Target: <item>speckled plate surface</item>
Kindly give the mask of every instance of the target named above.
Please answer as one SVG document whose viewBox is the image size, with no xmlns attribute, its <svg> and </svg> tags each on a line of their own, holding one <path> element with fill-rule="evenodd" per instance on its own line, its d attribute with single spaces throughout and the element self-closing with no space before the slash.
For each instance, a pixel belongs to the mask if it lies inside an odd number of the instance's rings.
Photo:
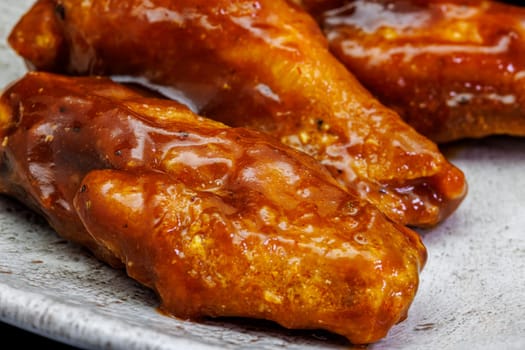
<svg viewBox="0 0 525 350">
<path fill-rule="evenodd" d="M 372 349 L 525 349 L 525 139 L 495 137 L 482 140 L 462 142 L 443 149 L 450 160 L 465 171 L 469 184 L 469 194 L 459 210 L 439 227 L 421 232 L 429 252 L 429 260 L 421 276 L 421 285 L 407 320 L 394 327 L 385 339 L 368 347 Z M 211 321 L 196 323 L 167 317 L 157 312 L 157 299 L 152 292 L 131 280 L 121 271 L 114 270 L 99 262 L 82 249 L 59 238 L 42 219 L 8 198 L 0 197 L 0 320 L 60 341 L 89 349 L 344 349 L 351 347 L 342 338 L 319 332 L 288 331 L 271 324 L 246 320 Z M 16 21 L 33 2 L 29 0 L 1 0 L 0 5 L 0 89 L 22 75 L 25 69 L 23 63 L 6 45 L 5 38 Z"/>
</svg>

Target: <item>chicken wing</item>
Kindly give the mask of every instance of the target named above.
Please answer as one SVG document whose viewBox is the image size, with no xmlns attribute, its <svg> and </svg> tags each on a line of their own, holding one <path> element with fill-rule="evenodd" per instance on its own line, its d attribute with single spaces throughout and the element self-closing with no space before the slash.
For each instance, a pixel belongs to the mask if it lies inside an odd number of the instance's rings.
<svg viewBox="0 0 525 350">
<path fill-rule="evenodd" d="M 316 22 L 301 9 L 282 0 L 191 1 L 145 0 L 126 1 L 40 0 L 20 21 L 10 35 L 10 43 L 14 49 L 37 69 L 73 74 L 96 74 L 139 77 L 153 83 L 174 89 L 190 103 L 194 111 L 232 126 L 250 127 L 271 134 L 285 144 L 311 155 L 328 168 L 347 189 L 370 201 L 395 221 L 408 225 L 425 226 L 435 225 L 456 209 L 466 194 L 465 175 L 443 157 L 437 146 L 403 122 L 397 114 L 375 100 L 328 50 L 325 39 Z"/>
<path fill-rule="evenodd" d="M 328 39 L 332 51 L 379 100 L 399 113 L 406 121 L 420 132 L 436 142 L 443 143 L 465 138 L 476 138 L 499 134 L 525 136 L 525 28 L 525 8 L 493 1 L 477 0 L 437 0 L 427 1 L 409 0 L 389 1 L 385 0 L 331 1 L 307 0 L 302 3 L 319 21 Z"/>
<path fill-rule="evenodd" d="M 119 261 L 131 277 L 156 291 L 166 312 L 182 318 L 237 316 L 270 319 L 286 327 L 324 329 L 346 336 L 352 343 L 369 343 L 384 337 L 389 329 L 404 318 L 418 288 L 418 275 L 426 260 L 426 251 L 417 233 L 391 221 L 371 204 L 345 191 L 322 165 L 309 156 L 286 146 L 267 135 L 250 129 L 234 128 L 197 116 L 177 102 L 143 96 L 106 78 L 74 78 L 40 72 L 29 73 L 6 90 L 0 100 L 0 125 L 1 143 L 0 192 L 17 198 L 44 215 L 59 235 L 92 249 L 98 257 L 116 266 Z"/>
</svg>

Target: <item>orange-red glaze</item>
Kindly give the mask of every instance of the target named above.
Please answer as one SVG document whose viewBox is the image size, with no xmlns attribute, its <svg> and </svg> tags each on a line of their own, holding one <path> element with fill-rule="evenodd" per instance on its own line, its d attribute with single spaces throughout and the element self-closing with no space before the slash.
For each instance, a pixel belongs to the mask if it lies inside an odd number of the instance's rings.
<svg viewBox="0 0 525 350">
<path fill-rule="evenodd" d="M 333 52 L 380 101 L 397 111 L 406 121 L 420 132 L 435 141 L 441 143 L 466 138 L 476 138 L 497 134 L 525 136 L 525 37 L 525 9 L 495 1 L 475 0 L 436 0 L 428 1 L 408 0 L 310 1 L 306 0 L 303 4 L 319 21 L 328 39 Z"/>
<path fill-rule="evenodd" d="M 100 74 L 118 76 L 132 76 L 182 92 L 194 111 L 233 126 L 243 126 L 265 131 L 287 145 L 310 154 L 327 167 L 348 190 L 373 203 L 391 218 L 399 223 L 420 226 L 434 226 L 455 210 L 466 194 L 465 175 L 446 160 L 435 145 L 401 120 L 397 114 L 374 99 L 329 51 L 324 36 L 313 19 L 301 9 L 282 0 L 187 0 L 183 1 L 153 0 L 116 1 L 106 0 L 40 0 L 12 31 L 9 39 L 12 47 L 38 69 L 73 74 Z"/>
<path fill-rule="evenodd" d="M 44 215 L 59 234 L 90 248 L 102 259 L 111 263 L 122 262 L 129 275 L 157 292 L 165 311 L 183 318 L 198 318 L 204 316 L 239 316 L 269 319 L 291 328 L 317 328 L 339 333 L 355 343 L 369 343 L 383 338 L 390 328 L 405 317 L 418 287 L 418 275 L 426 260 L 426 251 L 417 233 L 391 221 L 372 205 L 345 191 L 315 159 L 284 145 L 263 133 L 243 128 L 232 128 L 198 116 L 177 102 L 146 97 L 104 78 L 73 78 L 44 73 L 29 73 L 4 92 L 0 100 L 0 192 L 16 197 Z"/>
</svg>

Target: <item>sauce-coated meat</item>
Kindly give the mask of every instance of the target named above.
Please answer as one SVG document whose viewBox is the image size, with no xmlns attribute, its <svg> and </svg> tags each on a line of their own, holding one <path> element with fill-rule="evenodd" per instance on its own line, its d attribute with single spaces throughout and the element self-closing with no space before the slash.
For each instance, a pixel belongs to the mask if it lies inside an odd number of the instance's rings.
<svg viewBox="0 0 525 350">
<path fill-rule="evenodd" d="M 331 50 L 379 100 L 396 111 L 411 125 L 424 135 L 437 142 L 443 143 L 465 138 L 476 138 L 499 134 L 525 136 L 525 9 L 496 1 L 476 0 L 433 0 L 429 1 L 407 0 L 394 1 L 380 0 L 339 1 L 321 0 L 306 0 L 302 3 L 319 21 L 328 39 Z"/>
<path fill-rule="evenodd" d="M 172 89 L 183 95 L 197 113 L 233 126 L 249 127 L 269 133 L 285 144 L 311 155 L 328 168 L 336 179 L 350 191 L 371 202 L 398 223 L 425 227 L 435 225 L 454 211 L 464 198 L 467 187 L 463 173 L 444 158 L 435 144 L 404 123 L 398 114 L 378 102 L 329 51 L 325 39 L 316 22 L 300 8 L 283 0 L 146 0 L 119 1 L 103 0 L 40 0 L 21 20 L 9 36 L 12 47 L 36 69 L 71 74 L 96 74 L 118 76 L 131 76 Z"/>
<path fill-rule="evenodd" d="M 198 319 L 203 316 L 239 316 L 269 319 L 289 328 L 321 328 L 343 335 L 355 343 L 367 343 L 382 339 L 392 326 L 404 318 L 418 288 L 418 275 L 426 260 L 426 251 L 417 233 L 391 221 L 374 206 L 343 189 L 318 161 L 277 141 L 266 134 L 243 128 L 232 128 L 198 116 L 177 102 L 144 96 L 106 78 L 74 78 L 40 72 L 28 74 L 10 86 L 0 98 L 0 192 L 17 198 L 42 214 L 60 235 L 89 248 L 101 259 L 115 266 L 124 266 L 129 275 L 158 293 L 164 310 L 178 317 Z"/>
</svg>

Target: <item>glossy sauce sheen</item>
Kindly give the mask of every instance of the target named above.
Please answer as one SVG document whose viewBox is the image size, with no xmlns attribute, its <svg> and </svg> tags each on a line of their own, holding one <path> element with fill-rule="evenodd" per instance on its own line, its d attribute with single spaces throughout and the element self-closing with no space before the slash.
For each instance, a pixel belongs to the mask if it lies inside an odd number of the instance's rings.
<svg viewBox="0 0 525 350">
<path fill-rule="evenodd" d="M 433 226 L 454 211 L 464 198 L 467 187 L 463 173 L 446 160 L 435 145 L 406 124 L 394 111 L 386 108 L 370 95 L 337 59 L 329 53 L 325 39 L 314 20 L 297 6 L 281 0 L 238 1 L 176 1 L 158 0 L 138 1 L 66 0 L 62 1 L 40 0 L 19 23 L 10 35 L 10 43 L 14 49 L 37 69 L 70 74 L 97 74 L 134 77 L 175 90 L 187 100 L 194 111 L 233 126 L 249 127 L 268 133 L 285 144 L 313 156 L 330 170 L 334 177 L 350 191 L 371 202 L 391 218 L 399 223 L 417 226 Z"/>
<path fill-rule="evenodd" d="M 380 101 L 397 111 L 406 121 L 421 133 L 437 142 L 448 142 L 466 138 L 475 138 L 498 134 L 525 136 L 525 28 L 525 9 L 493 1 L 436 0 L 428 1 L 407 0 L 395 1 L 307 1 L 302 4 L 318 19 L 328 39 L 333 52 Z"/>
<path fill-rule="evenodd" d="M 316 160 L 253 130 L 229 127 L 197 116 L 177 102 L 144 97 L 107 79 L 62 77 L 46 73 L 30 73 L 5 91 L 0 100 L 1 142 L 0 192 L 18 198 L 42 214 L 60 235 L 88 247 L 100 258 L 116 267 L 124 265 L 129 275 L 157 292 L 166 312 L 182 318 L 198 318 L 204 316 L 241 316 L 269 319 L 291 328 L 321 328 L 346 336 L 352 343 L 368 343 L 381 339 L 395 323 L 403 320 L 418 288 L 418 275 L 426 260 L 426 251 L 417 233 L 390 221 L 372 205 L 346 192 Z"/>
</svg>

